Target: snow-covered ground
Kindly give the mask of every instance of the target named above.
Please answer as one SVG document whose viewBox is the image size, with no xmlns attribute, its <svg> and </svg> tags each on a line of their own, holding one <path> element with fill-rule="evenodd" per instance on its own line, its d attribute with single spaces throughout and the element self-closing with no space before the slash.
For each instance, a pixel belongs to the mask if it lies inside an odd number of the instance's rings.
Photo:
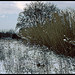
<svg viewBox="0 0 75 75">
<path fill-rule="evenodd" d="M 8 39 L 10 40 L 0 40 L 0 74 L 74 74 L 75 72 L 75 58 L 66 57 L 58 55 L 57 55 L 51 51 L 46 48 L 45 46 L 43 47 L 35 46 L 37 45 L 32 46 L 27 44 L 23 44 L 21 40 L 20 41 L 14 40 Z"/>
</svg>

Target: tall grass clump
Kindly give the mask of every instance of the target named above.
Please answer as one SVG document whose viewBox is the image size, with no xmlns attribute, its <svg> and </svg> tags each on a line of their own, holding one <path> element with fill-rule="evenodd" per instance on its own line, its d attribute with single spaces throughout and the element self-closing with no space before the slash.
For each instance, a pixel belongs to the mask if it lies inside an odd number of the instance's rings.
<svg viewBox="0 0 75 75">
<path fill-rule="evenodd" d="M 42 46 L 43 45 L 47 46 L 49 49 L 52 48 L 52 50 L 59 54 L 63 54 L 67 56 L 75 56 L 75 48 L 74 50 L 75 46 L 71 43 L 69 41 L 74 41 L 75 39 L 75 22 L 74 18 L 75 20 L 75 15 L 73 15 L 74 11 L 70 13 L 71 12 L 67 10 L 65 11 L 66 12 L 62 11 L 59 13 L 57 13 L 57 12 L 52 15 L 52 19 L 51 20 L 48 18 L 46 18 L 46 23 L 43 25 L 37 24 L 37 26 L 30 27 L 26 28 L 22 28 L 20 31 L 20 34 L 24 37 L 26 37 L 29 41 L 30 43 L 39 44 Z M 65 39 L 66 41 L 63 40 Z M 68 40 L 67 39 L 68 37 Z"/>
</svg>

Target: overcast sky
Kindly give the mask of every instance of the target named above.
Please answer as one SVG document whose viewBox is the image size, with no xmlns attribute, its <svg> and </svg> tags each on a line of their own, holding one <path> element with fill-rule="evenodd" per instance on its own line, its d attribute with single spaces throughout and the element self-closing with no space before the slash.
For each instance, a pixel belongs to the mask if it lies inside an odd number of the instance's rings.
<svg viewBox="0 0 75 75">
<path fill-rule="evenodd" d="M 17 19 L 20 12 L 24 10 L 23 9 L 27 3 L 28 4 L 32 2 L 30 1 L 0 1 L 0 30 L 11 29 L 15 29 L 17 23 Z M 44 1 L 46 2 L 50 2 L 54 4 L 61 9 L 64 9 L 68 7 L 75 9 L 75 1 Z"/>
</svg>

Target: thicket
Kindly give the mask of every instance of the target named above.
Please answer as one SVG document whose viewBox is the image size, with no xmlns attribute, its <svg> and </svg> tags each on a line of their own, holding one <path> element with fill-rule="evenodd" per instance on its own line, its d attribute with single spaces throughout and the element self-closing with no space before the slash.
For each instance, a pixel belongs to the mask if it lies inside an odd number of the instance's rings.
<svg viewBox="0 0 75 75">
<path fill-rule="evenodd" d="M 28 42 L 30 42 L 32 44 L 39 44 L 41 46 L 45 45 L 46 46 L 51 50 L 55 51 L 56 53 L 61 54 L 68 56 L 74 57 L 75 55 L 75 10 L 71 9 L 68 9 L 64 11 L 63 10 L 54 12 L 50 15 L 46 14 L 49 15 L 45 17 L 43 22 L 45 23 L 40 23 L 38 19 L 38 23 L 37 20 L 38 18 L 39 20 L 39 17 L 35 19 L 34 19 L 37 24 L 35 25 L 33 25 L 29 27 L 24 27 L 24 25 L 23 23 L 23 27 L 22 24 L 20 25 L 22 26 L 21 29 L 19 30 L 19 34 L 22 38 L 23 37 L 27 38 Z M 20 20 L 21 23 L 24 22 L 26 26 L 27 22 L 26 24 L 24 20 L 27 18 L 23 18 L 26 17 L 25 13 L 23 17 L 23 14 L 22 17 L 21 15 L 18 17 L 21 17 Z M 30 20 L 30 18 L 28 22 L 31 21 L 32 19 Z M 38 12 L 37 14 L 39 14 Z M 35 16 L 37 16 L 36 14 Z M 49 17 L 50 16 L 50 19 Z"/>
</svg>

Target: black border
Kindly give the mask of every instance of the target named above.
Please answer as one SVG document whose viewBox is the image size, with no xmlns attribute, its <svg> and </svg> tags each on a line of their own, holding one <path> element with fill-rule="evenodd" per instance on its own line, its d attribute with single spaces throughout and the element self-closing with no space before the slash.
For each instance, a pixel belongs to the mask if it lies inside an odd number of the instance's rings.
<svg viewBox="0 0 75 75">
<path fill-rule="evenodd" d="M 75 1 L 75 0 L 0 0 L 1 1 Z"/>
</svg>

